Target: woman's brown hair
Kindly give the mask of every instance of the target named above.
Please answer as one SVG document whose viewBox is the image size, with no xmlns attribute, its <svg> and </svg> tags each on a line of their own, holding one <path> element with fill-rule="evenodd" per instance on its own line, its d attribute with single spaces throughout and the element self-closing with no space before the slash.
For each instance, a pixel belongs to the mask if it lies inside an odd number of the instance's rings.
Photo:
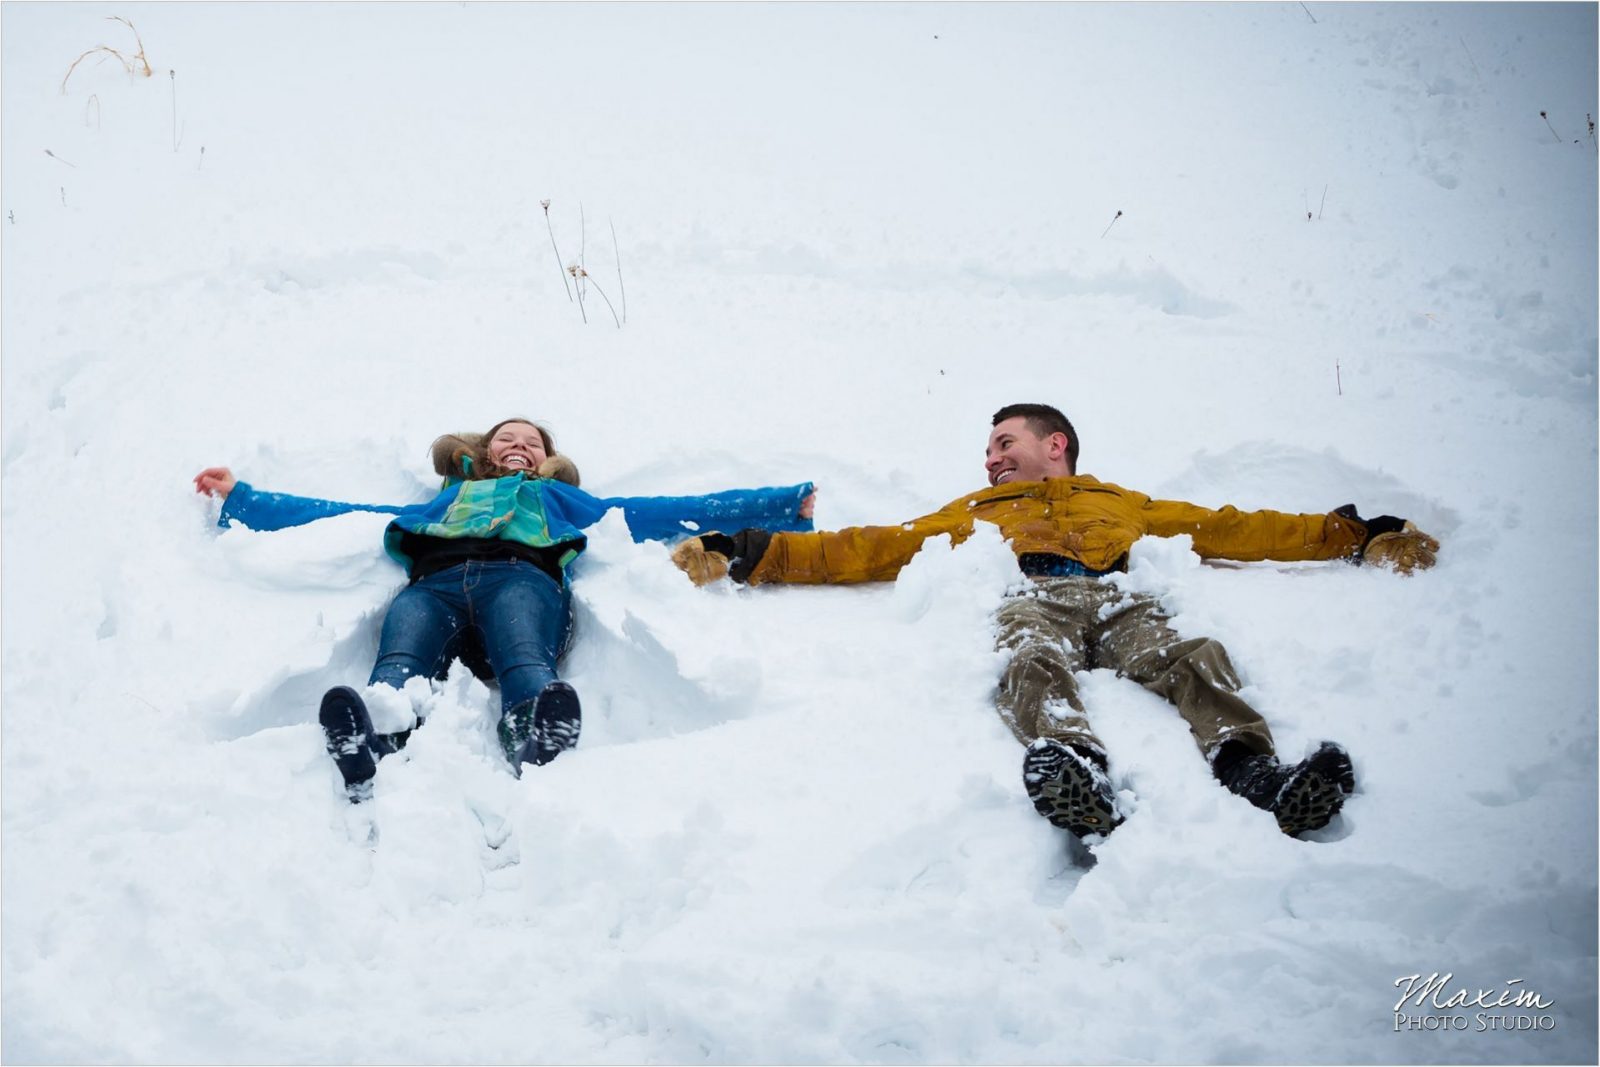
<svg viewBox="0 0 1600 1067">
<path fill-rule="evenodd" d="M 548 458 L 541 466 L 541 476 L 552 477 L 575 486 L 579 484 L 578 470 L 571 460 L 557 452 L 552 434 L 545 427 L 526 418 L 512 417 L 500 421 L 483 434 L 470 432 L 442 435 L 432 443 L 431 454 L 435 472 L 446 478 L 475 479 L 497 478 L 512 472 L 496 467 L 489 458 L 488 443 L 501 428 L 509 423 L 522 423 L 533 427 L 540 435 Z M 470 459 L 470 465 L 462 461 Z"/>
</svg>

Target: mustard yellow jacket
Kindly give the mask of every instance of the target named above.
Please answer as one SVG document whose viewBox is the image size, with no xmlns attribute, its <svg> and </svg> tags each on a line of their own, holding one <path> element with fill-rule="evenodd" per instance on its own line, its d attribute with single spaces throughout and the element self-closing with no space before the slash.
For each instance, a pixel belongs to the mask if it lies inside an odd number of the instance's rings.
<svg viewBox="0 0 1600 1067">
<path fill-rule="evenodd" d="M 1192 535 L 1194 549 L 1202 558 L 1290 561 L 1324 560 L 1357 556 L 1365 538 L 1365 528 L 1336 514 L 1290 514 L 1267 510 L 1243 512 L 1231 507 L 1212 510 L 1184 502 L 1154 499 L 1083 474 L 1037 482 L 1001 484 L 957 499 L 936 512 L 897 526 L 858 527 L 828 532 L 775 532 L 749 583 L 851 583 L 893 579 L 927 538 L 947 533 L 956 544 L 971 536 L 977 520 L 995 523 L 1016 554 L 1047 553 L 1068 557 L 1097 572 L 1118 568 L 1135 540 L 1148 533 L 1159 536 Z"/>
</svg>

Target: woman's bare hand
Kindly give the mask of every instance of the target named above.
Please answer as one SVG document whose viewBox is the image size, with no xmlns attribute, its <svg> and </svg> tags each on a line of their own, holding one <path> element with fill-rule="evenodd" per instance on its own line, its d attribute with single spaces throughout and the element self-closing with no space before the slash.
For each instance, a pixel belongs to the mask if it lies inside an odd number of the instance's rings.
<svg viewBox="0 0 1600 1067">
<path fill-rule="evenodd" d="M 229 468 L 223 467 L 210 467 L 200 472 L 194 479 L 196 492 L 225 498 L 230 494 L 238 481 Z"/>
</svg>

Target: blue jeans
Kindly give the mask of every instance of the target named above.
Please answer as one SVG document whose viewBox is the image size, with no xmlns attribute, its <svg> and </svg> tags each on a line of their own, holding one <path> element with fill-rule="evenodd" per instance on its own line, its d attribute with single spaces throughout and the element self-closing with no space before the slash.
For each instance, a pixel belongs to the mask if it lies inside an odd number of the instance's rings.
<svg viewBox="0 0 1600 1067">
<path fill-rule="evenodd" d="M 412 677 L 442 678 L 466 639 L 476 636 L 501 687 L 502 713 L 535 699 L 546 684 L 557 679 L 555 664 L 570 631 L 570 591 L 534 564 L 519 560 L 468 561 L 420 579 L 398 594 L 385 617 L 376 662 L 368 683 L 384 683 L 399 689 Z"/>
</svg>

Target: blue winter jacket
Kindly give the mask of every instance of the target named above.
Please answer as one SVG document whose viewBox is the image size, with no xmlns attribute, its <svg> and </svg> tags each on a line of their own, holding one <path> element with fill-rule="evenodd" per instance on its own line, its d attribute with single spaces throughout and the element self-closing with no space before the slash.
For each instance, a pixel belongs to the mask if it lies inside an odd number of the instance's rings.
<svg viewBox="0 0 1600 1067">
<path fill-rule="evenodd" d="M 609 509 L 621 507 L 634 541 L 665 540 L 716 530 L 731 531 L 749 527 L 778 531 L 810 531 L 813 521 L 797 517 L 801 502 L 813 491 L 813 483 L 680 497 L 599 498 L 566 483 L 517 473 L 494 479 L 452 480 L 429 502 L 403 506 L 350 503 L 259 491 L 239 481 L 224 502 L 218 525 L 226 527 L 236 522 L 256 531 L 278 530 L 345 513 L 364 511 L 396 515 L 385 532 L 384 543 L 387 553 L 409 570 L 412 560 L 399 548 L 405 533 L 450 539 L 463 537 L 503 539 L 534 548 L 562 548 L 558 560 L 564 572 L 587 545 L 582 530 L 598 522 Z"/>
</svg>

